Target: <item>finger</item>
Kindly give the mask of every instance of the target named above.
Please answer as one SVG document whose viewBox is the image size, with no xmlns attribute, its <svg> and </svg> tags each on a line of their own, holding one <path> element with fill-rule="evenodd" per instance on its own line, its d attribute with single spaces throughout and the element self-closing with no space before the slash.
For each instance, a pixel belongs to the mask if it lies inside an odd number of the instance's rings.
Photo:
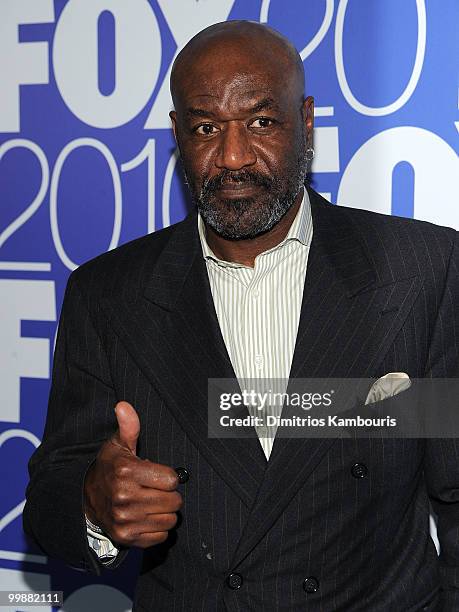
<svg viewBox="0 0 459 612">
<path fill-rule="evenodd" d="M 172 468 L 165 465 L 152 462 L 148 460 L 143 460 L 133 465 L 132 469 L 136 472 L 132 476 L 136 482 L 144 487 L 165 491 L 174 491 L 179 485 L 178 478 L 176 471 Z"/>
<path fill-rule="evenodd" d="M 176 526 L 178 518 L 176 513 L 169 513 L 165 514 L 159 514 L 145 520 L 132 523 L 129 521 L 124 521 L 120 524 L 114 523 L 107 531 L 113 542 L 129 546 L 135 545 L 136 540 L 141 537 L 146 535 L 150 537 L 168 532 Z"/>
<path fill-rule="evenodd" d="M 136 526 L 136 532 L 140 535 L 147 533 L 152 533 L 160 531 L 168 531 L 172 529 L 176 526 L 178 519 L 177 513 L 163 513 L 161 514 L 152 514 L 148 516 L 146 520 Z"/>
<path fill-rule="evenodd" d="M 118 424 L 118 429 L 112 439 L 115 444 L 117 443 L 128 450 L 133 454 L 136 455 L 137 442 L 140 432 L 140 423 L 138 415 L 136 411 L 132 405 L 125 401 L 119 401 L 115 407 L 115 412 Z"/>
<path fill-rule="evenodd" d="M 162 543 L 169 537 L 169 531 L 165 530 L 164 531 L 146 532 L 142 534 L 113 529 L 111 532 L 107 532 L 112 542 L 119 547 L 120 545 L 130 547 L 136 546 L 144 548 Z"/>
<path fill-rule="evenodd" d="M 145 533 L 141 535 L 134 539 L 130 546 L 136 547 L 144 549 L 148 548 L 152 546 L 156 546 L 164 542 L 168 539 L 169 535 L 168 530 L 163 532 L 151 533 Z"/>
<path fill-rule="evenodd" d="M 151 532 L 162 531 L 172 529 L 176 525 L 178 518 L 177 512 L 165 512 L 150 514 L 141 511 L 137 511 L 135 508 L 123 509 L 117 508 L 112 511 L 111 520 L 112 528 L 120 530 L 119 535 L 126 537 L 146 532 Z"/>
<path fill-rule="evenodd" d="M 183 500 L 181 494 L 177 491 L 165 491 L 145 487 L 141 487 L 130 491 L 125 489 L 117 495 L 112 497 L 112 502 L 116 507 L 125 508 L 132 508 L 132 510 L 137 516 L 160 513 L 177 512 L 183 506 Z"/>
</svg>

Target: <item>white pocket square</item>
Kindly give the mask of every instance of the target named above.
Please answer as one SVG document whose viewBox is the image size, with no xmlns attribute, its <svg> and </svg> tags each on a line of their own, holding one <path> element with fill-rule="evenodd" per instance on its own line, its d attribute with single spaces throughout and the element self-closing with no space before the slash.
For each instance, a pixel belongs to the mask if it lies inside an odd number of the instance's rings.
<svg viewBox="0 0 459 612">
<path fill-rule="evenodd" d="M 403 372 L 391 372 L 380 378 L 374 382 L 366 398 L 365 405 L 377 402 L 396 395 L 401 392 L 407 389 L 411 386 L 411 381 L 408 375 Z"/>
</svg>

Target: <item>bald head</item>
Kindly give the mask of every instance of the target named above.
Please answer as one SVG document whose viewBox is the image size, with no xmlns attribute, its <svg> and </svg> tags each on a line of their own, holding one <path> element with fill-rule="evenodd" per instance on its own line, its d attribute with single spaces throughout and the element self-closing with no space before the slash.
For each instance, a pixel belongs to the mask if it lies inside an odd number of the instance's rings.
<svg viewBox="0 0 459 612">
<path fill-rule="evenodd" d="M 313 98 L 304 98 L 304 73 L 301 59 L 292 44 L 279 33 L 264 25 L 246 21 L 231 21 L 213 25 L 196 35 L 177 56 L 171 73 L 171 86 L 174 108 L 170 115 L 185 174 L 194 200 L 208 228 L 212 228 L 215 240 L 250 240 L 266 234 L 281 223 L 285 217 L 289 223 L 288 211 L 297 210 L 302 199 L 304 179 L 307 171 L 307 148 L 311 146 L 313 130 Z"/>
<path fill-rule="evenodd" d="M 261 70 L 272 72 L 272 79 L 281 79 L 285 86 L 291 89 L 294 96 L 304 98 L 304 71 L 302 61 L 297 51 L 290 41 L 278 32 L 263 24 L 249 21 L 229 21 L 211 25 L 194 36 L 177 55 L 172 68 L 170 84 L 173 101 L 175 107 L 183 85 L 192 74 L 215 72 L 221 66 L 233 63 L 235 71 L 253 70 L 253 65 L 257 64 Z"/>
</svg>

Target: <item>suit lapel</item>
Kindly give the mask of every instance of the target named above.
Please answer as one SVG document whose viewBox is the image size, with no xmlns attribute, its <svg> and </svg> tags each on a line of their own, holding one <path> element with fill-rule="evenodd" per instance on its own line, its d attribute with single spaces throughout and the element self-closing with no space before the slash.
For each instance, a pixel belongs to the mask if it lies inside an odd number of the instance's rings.
<svg viewBox="0 0 459 612">
<path fill-rule="evenodd" d="M 372 377 L 407 315 L 420 288 L 420 280 L 416 278 L 388 281 L 378 278 L 363 247 L 362 243 L 344 212 L 322 200 L 315 192 L 310 191 L 314 233 L 310 251 L 296 344 L 289 378 L 354 378 Z M 253 509 L 233 558 L 233 566 L 237 565 L 263 537 L 338 438 L 311 439 L 276 437 L 263 482 Z"/>
<path fill-rule="evenodd" d="M 116 301 L 112 298 L 104 303 L 104 308 L 109 311 L 112 324 L 142 371 L 155 387 L 180 425 L 207 460 L 248 507 L 252 505 L 263 477 L 267 463 L 254 429 L 243 439 L 208 439 L 208 424 L 207 387 L 209 378 L 236 378 L 220 331 L 198 236 L 196 214 L 192 214 L 178 226 L 155 264 L 146 267 L 144 275 L 148 280 L 142 295 L 132 301 L 123 298 Z"/>
</svg>

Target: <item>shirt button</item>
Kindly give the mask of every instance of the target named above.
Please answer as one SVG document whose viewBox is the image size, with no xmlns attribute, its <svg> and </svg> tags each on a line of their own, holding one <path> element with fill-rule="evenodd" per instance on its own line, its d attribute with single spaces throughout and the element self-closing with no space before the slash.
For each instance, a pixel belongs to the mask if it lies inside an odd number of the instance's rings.
<svg viewBox="0 0 459 612">
<path fill-rule="evenodd" d="M 189 479 L 189 472 L 185 469 L 187 468 L 180 467 L 176 468 L 175 469 L 176 473 L 177 473 L 179 484 L 183 484 L 187 482 Z"/>
<path fill-rule="evenodd" d="M 319 588 L 319 584 L 318 580 L 314 577 L 308 577 L 304 579 L 303 584 L 303 588 L 306 593 L 315 593 Z"/>
<path fill-rule="evenodd" d="M 368 473 L 368 469 L 366 465 L 362 463 L 357 463 L 352 466 L 351 471 L 352 475 L 356 478 L 362 478 L 366 477 Z"/>
<path fill-rule="evenodd" d="M 256 289 L 252 291 L 252 294 L 253 298 L 258 298 L 259 296 L 259 290 Z"/>
<path fill-rule="evenodd" d="M 231 573 L 227 578 L 227 584 L 230 589 L 235 590 L 240 589 L 243 583 L 243 579 L 241 575 L 237 573 Z"/>
</svg>

